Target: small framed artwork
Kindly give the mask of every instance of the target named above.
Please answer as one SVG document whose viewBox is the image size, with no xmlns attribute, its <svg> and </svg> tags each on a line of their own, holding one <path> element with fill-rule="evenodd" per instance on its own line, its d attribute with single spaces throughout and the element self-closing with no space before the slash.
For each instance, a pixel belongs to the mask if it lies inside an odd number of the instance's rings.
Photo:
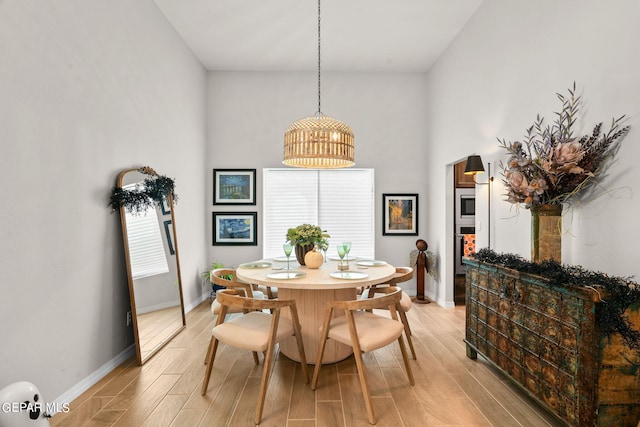
<svg viewBox="0 0 640 427">
<path fill-rule="evenodd" d="M 391 235 L 414 236 L 418 235 L 418 194 L 383 194 L 383 235 Z"/>
<path fill-rule="evenodd" d="M 213 245 L 257 245 L 257 212 L 212 212 Z"/>
<path fill-rule="evenodd" d="M 223 204 L 230 205 L 256 205 L 256 169 L 213 169 L 213 187 L 214 191 L 213 200 L 213 205 L 219 205 Z"/>
<path fill-rule="evenodd" d="M 173 233 L 172 220 L 166 220 L 163 222 L 167 240 L 168 247 L 171 255 L 175 255 L 175 251 L 173 243 Z"/>
<path fill-rule="evenodd" d="M 172 212 L 171 211 L 169 204 L 169 201 L 167 197 L 164 197 L 163 196 L 162 201 L 160 204 L 161 211 L 163 215 L 168 215 Z"/>
</svg>

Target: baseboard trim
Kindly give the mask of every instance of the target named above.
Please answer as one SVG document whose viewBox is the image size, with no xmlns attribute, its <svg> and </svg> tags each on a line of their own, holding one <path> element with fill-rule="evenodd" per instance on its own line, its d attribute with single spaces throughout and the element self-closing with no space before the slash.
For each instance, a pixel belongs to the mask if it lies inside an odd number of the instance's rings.
<svg viewBox="0 0 640 427">
<path fill-rule="evenodd" d="M 185 305 L 185 314 L 191 311 L 198 306 L 204 301 L 209 298 L 210 294 L 211 293 L 208 292 L 201 294 L 201 296 L 189 305 Z"/>
<path fill-rule="evenodd" d="M 130 357 L 135 356 L 135 344 L 133 344 L 89 375 L 53 401 L 55 407 L 63 407 L 64 404 L 70 403 L 81 395 Z M 185 307 L 185 314 L 189 312 L 195 308 L 209 297 L 209 293 L 204 293 L 192 303 Z"/>
<path fill-rule="evenodd" d="M 67 404 L 73 401 L 108 374 L 130 357 L 135 356 L 135 345 L 131 345 L 115 357 L 93 372 L 70 389 L 53 401 L 57 407 L 61 407 L 65 403 Z"/>
</svg>

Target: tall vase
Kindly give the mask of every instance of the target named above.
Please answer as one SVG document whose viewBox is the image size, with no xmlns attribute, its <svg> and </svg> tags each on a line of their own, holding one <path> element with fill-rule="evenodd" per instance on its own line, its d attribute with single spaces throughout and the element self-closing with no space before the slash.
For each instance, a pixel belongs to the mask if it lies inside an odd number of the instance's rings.
<svg viewBox="0 0 640 427">
<path fill-rule="evenodd" d="M 305 260 L 304 260 L 306 253 L 314 249 L 314 245 L 313 244 L 303 245 L 296 244 L 295 247 L 295 252 L 296 258 L 299 264 L 303 266 L 305 265 Z"/>
<path fill-rule="evenodd" d="M 551 259 L 561 263 L 562 212 L 562 204 L 544 204 L 531 208 L 531 261 L 538 263 L 544 260 Z"/>
</svg>

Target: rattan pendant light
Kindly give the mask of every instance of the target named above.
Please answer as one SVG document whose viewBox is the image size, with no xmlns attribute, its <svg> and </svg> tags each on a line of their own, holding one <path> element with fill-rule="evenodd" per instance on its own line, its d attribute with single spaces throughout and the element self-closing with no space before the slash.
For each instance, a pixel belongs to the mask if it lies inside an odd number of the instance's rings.
<svg viewBox="0 0 640 427">
<path fill-rule="evenodd" d="M 284 138 L 284 165 L 306 168 L 341 168 L 354 166 L 354 135 L 352 129 L 344 122 L 322 114 L 321 109 L 321 100 L 320 33 L 321 24 L 320 15 L 320 0 L 318 0 L 318 109 L 315 115 L 298 120 L 287 128 Z"/>
</svg>

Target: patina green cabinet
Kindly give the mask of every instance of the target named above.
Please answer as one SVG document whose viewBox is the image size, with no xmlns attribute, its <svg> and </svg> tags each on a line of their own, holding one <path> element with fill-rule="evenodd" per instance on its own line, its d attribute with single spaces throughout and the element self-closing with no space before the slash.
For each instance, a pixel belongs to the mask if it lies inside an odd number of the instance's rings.
<svg viewBox="0 0 640 427">
<path fill-rule="evenodd" d="M 571 286 L 551 286 L 546 279 L 499 266 L 465 258 L 466 272 L 466 332 L 467 356 L 475 360 L 479 353 L 510 377 L 533 397 L 567 424 L 578 426 L 636 426 L 640 418 L 640 361 L 638 354 L 625 346 L 619 336 L 604 337 L 598 332 L 597 321 L 598 311 L 604 309 L 600 294 L 595 290 Z M 635 327 L 640 326 L 639 306 L 635 304 L 625 312 Z"/>
</svg>

